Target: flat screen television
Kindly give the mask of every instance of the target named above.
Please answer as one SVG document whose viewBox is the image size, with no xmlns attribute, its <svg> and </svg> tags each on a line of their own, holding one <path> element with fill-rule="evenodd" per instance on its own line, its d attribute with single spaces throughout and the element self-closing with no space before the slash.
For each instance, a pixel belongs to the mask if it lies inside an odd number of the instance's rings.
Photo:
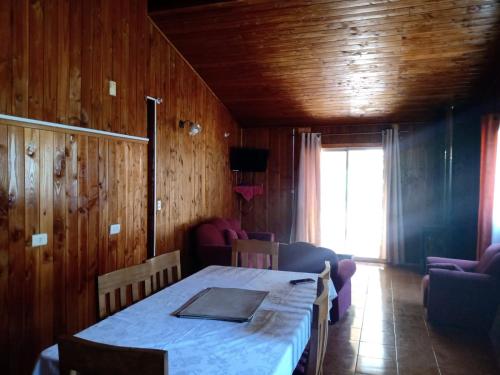
<svg viewBox="0 0 500 375">
<path fill-rule="evenodd" d="M 231 170 L 235 171 L 248 172 L 262 172 L 266 171 L 267 167 L 267 162 L 269 153 L 269 149 L 249 148 L 241 148 L 231 147 L 230 150 L 230 166 Z"/>
</svg>

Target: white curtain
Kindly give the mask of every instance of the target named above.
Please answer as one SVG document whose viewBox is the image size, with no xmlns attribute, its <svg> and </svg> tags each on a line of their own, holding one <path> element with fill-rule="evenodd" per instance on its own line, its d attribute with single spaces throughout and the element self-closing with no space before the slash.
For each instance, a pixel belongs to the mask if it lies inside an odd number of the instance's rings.
<svg viewBox="0 0 500 375">
<path fill-rule="evenodd" d="M 320 245 L 320 166 L 321 144 L 321 135 L 317 133 L 301 133 L 301 141 L 298 182 L 297 205 L 295 229 L 295 241 L 302 241 Z"/>
<path fill-rule="evenodd" d="M 393 125 L 392 129 L 388 129 L 383 132 L 384 164 L 384 199 L 383 199 L 385 214 L 385 235 L 383 240 L 381 257 L 386 259 L 389 264 L 399 264 L 404 263 L 405 254 L 404 237 L 402 192 L 401 185 L 400 151 L 399 142 L 399 129 L 398 125 Z"/>
</svg>

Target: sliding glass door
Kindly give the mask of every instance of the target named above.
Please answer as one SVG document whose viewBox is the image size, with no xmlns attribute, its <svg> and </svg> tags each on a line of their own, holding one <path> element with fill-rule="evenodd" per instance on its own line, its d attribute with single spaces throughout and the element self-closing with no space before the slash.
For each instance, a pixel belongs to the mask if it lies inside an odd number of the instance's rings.
<svg viewBox="0 0 500 375">
<path fill-rule="evenodd" d="M 369 148 L 353 149 L 323 149 L 321 156 L 321 240 L 322 246 L 332 249 L 338 253 L 344 253 L 351 254 L 358 258 L 371 259 L 380 259 L 382 242 L 384 217 L 383 208 L 383 148 Z"/>
</svg>

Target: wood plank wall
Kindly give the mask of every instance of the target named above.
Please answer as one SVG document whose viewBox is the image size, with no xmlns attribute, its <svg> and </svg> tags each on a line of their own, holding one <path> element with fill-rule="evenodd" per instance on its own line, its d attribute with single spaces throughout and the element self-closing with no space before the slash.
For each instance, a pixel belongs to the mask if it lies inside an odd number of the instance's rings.
<svg viewBox="0 0 500 375">
<path fill-rule="evenodd" d="M 214 216 L 231 216 L 234 212 L 228 158 L 228 146 L 239 141 L 239 128 L 226 109 L 193 70 L 147 18 L 146 0 L 5 0 L 0 2 L 0 113 L 9 114 L 138 136 L 146 136 L 146 110 L 145 95 L 160 96 L 164 102 L 158 108 L 158 197 L 163 203 L 163 209 L 158 212 L 157 240 L 159 253 L 181 247 L 184 261 L 189 263 L 187 233 L 196 223 Z M 146 203 L 146 146 L 121 140 L 104 139 L 96 136 L 73 135 L 46 130 L 34 130 L 2 125 L 0 129 L 0 368 L 2 373 L 19 374 L 31 373 L 37 354 L 63 333 L 74 333 L 95 321 L 95 275 L 140 262 L 145 259 Z M 179 129 L 177 124 L 180 118 L 201 122 L 204 131 L 196 137 L 189 137 L 186 129 Z M 30 233 L 44 232 L 49 234 L 49 246 L 30 248 Z M 107 232 L 111 223 L 121 223 L 121 235 L 108 237 Z M 109 79 L 117 81 L 117 97 L 108 96 Z M 222 137 L 225 131 L 232 133 L 228 139 Z"/>
<path fill-rule="evenodd" d="M 442 224 L 442 173 L 441 154 L 443 138 L 442 123 L 432 124 L 406 124 L 401 126 L 402 133 L 400 142 L 401 152 L 403 191 L 403 200 L 405 220 L 405 231 L 407 250 L 407 262 L 418 263 L 420 256 L 422 228 L 427 225 Z M 244 128 L 242 132 L 242 142 L 244 146 L 270 148 L 270 153 L 267 172 L 244 177 L 247 181 L 254 179 L 255 183 L 264 185 L 264 195 L 255 197 L 250 203 L 240 202 L 242 213 L 242 227 L 248 230 L 268 231 L 274 232 L 278 241 L 289 243 L 292 223 L 293 196 L 292 191 L 292 127 L 262 128 Z M 347 135 L 345 136 L 323 136 L 323 143 L 335 146 L 374 144 L 381 141 L 381 135 L 367 135 L 357 136 Z M 310 131 L 324 133 L 357 133 L 382 131 L 387 125 L 374 125 L 366 126 L 356 125 L 354 126 L 331 126 L 313 127 Z M 297 181 L 300 135 L 296 135 L 295 158 L 295 184 Z"/>
</svg>

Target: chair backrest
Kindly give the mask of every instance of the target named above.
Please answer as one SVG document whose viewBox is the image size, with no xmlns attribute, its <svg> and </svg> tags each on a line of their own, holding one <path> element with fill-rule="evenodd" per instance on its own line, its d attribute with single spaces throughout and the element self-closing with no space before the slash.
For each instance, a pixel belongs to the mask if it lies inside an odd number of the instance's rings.
<svg viewBox="0 0 500 375">
<path fill-rule="evenodd" d="M 59 371 L 61 375 L 69 375 L 73 370 L 82 375 L 133 375 L 137 374 L 146 375 L 168 375 L 168 355 L 166 351 L 160 350 L 122 347 L 103 344 L 94 342 L 71 336 L 60 337 L 58 344 L 59 356 Z"/>
<path fill-rule="evenodd" d="M 277 242 L 253 240 L 234 240 L 232 246 L 232 267 L 239 267 L 238 257 L 240 259 L 242 267 L 249 267 L 253 265 L 253 268 L 261 268 L 268 269 L 272 266 L 273 271 L 278 269 L 278 261 L 279 245 Z M 258 255 L 263 254 L 263 257 Z"/>
<path fill-rule="evenodd" d="M 98 277 L 98 294 L 99 318 L 103 318 L 110 314 L 122 309 L 130 304 L 135 302 L 141 298 L 151 295 L 151 280 L 150 265 L 145 263 L 141 264 L 125 268 L 102 275 Z M 116 303 L 116 292 L 119 291 L 119 304 Z M 131 289 L 131 298 L 128 298 L 130 287 Z M 142 283 L 144 283 L 144 289 L 142 293 Z M 107 303 L 109 297 L 109 310 Z"/>
<path fill-rule="evenodd" d="M 490 264 L 495 256 L 495 255 L 500 254 L 500 243 L 493 243 L 486 249 L 483 255 L 482 255 L 476 268 L 476 272 L 481 273 L 486 273 L 487 269 L 490 268 Z"/>
<path fill-rule="evenodd" d="M 150 271 L 152 279 L 152 291 L 155 292 L 163 288 L 172 283 L 181 279 L 180 251 L 177 250 L 172 252 L 167 253 L 148 259 L 146 263 L 150 265 Z M 176 274 L 175 278 L 173 277 L 175 268 Z"/>
<path fill-rule="evenodd" d="M 328 323 L 329 313 L 328 309 L 329 305 L 329 263 L 328 266 L 328 272 L 325 268 L 325 275 L 319 275 L 317 287 L 318 295 L 313 305 L 313 317 L 311 331 L 311 335 L 309 351 L 309 357 L 307 361 L 307 369 L 306 373 L 309 375 L 317 375 L 322 373 L 323 363 L 326 351 L 328 336 Z"/>
<path fill-rule="evenodd" d="M 323 289 L 324 283 L 319 280 L 324 281 L 328 284 L 330 279 L 331 273 L 331 265 L 329 261 L 325 261 L 325 266 L 324 270 L 320 273 L 318 277 L 317 290 L 317 297 L 319 297 L 323 291 Z"/>
</svg>

